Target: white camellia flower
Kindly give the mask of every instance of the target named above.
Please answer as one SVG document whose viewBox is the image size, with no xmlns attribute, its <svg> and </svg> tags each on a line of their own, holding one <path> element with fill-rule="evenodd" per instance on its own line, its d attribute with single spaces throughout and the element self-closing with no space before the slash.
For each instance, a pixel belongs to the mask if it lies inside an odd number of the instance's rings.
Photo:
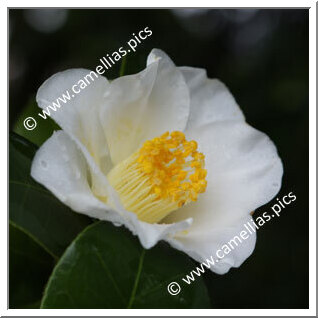
<svg viewBox="0 0 318 318">
<path fill-rule="evenodd" d="M 189 67 L 176 67 L 164 52 L 154 49 L 148 57 L 146 68 L 138 74 L 121 77 L 109 82 L 105 77 L 100 76 L 63 107 L 52 113 L 52 117 L 63 130 L 54 133 L 39 149 L 33 161 L 31 172 L 32 177 L 47 188 L 59 199 L 73 210 L 101 220 L 111 221 L 116 225 L 124 225 L 137 236 L 144 248 L 151 248 L 160 240 L 165 240 L 173 247 L 186 253 L 200 263 L 211 257 L 221 247 L 244 229 L 243 225 L 250 220 L 250 213 L 273 198 L 280 188 L 283 170 L 281 161 L 274 145 L 267 136 L 248 125 L 239 107 L 225 85 L 218 80 L 207 78 L 206 70 Z M 80 69 L 72 69 L 53 75 L 39 88 L 36 99 L 40 107 L 45 108 L 91 71 Z M 223 275 L 232 267 L 239 267 L 253 251 L 257 235 L 252 235 L 210 268 L 215 272 Z"/>
</svg>

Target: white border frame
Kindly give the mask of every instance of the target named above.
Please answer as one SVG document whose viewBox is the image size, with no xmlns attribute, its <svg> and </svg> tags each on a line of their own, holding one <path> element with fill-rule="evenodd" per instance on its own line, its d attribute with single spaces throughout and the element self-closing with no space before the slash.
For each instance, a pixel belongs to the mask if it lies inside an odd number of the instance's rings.
<svg viewBox="0 0 318 318">
<path fill-rule="evenodd" d="M 1 182 L 1 187 L 2 208 L 0 238 L 2 255 L 7 255 L 7 259 L 0 263 L 1 284 L 0 289 L 0 314 L 8 316 L 93 316 L 118 316 L 122 315 L 139 316 L 164 316 L 168 315 L 183 316 L 205 316 L 209 315 L 218 316 L 253 316 L 257 315 L 280 316 L 316 316 L 316 1 L 282 1 L 278 0 L 256 1 L 229 1 L 221 0 L 210 1 L 196 0 L 195 2 L 187 0 L 165 0 L 157 1 L 151 7 L 149 1 L 139 0 L 132 1 L 124 0 L 121 1 L 107 2 L 107 8 L 131 8 L 133 3 L 135 8 L 182 7 L 207 7 L 220 8 L 237 7 L 264 8 L 268 7 L 279 8 L 310 8 L 309 13 L 309 80 L 309 128 L 309 166 L 310 170 L 309 179 L 309 192 L 310 196 L 309 209 L 309 276 L 309 309 L 188 309 L 182 310 L 160 309 L 70 309 L 66 310 L 60 309 L 47 309 L 43 310 L 33 309 L 7 309 L 8 292 L 7 287 L 8 279 L 7 275 L 8 253 L 7 247 L 8 229 L 7 213 L 8 195 L 7 178 Z M 78 0 L 55 0 L 46 1 L 46 6 L 41 0 L 32 0 L 27 2 L 19 0 L 7 1 L 1 5 L 0 16 L 0 34 L 2 43 L 7 43 L 8 8 L 23 8 L 27 3 L 29 7 L 76 7 Z M 0 109 L 1 126 L 4 132 L 0 135 L 2 148 L 7 142 L 8 122 L 4 119 L 9 117 L 4 105 L 9 103 L 8 88 L 8 79 L 2 75 L 0 89 L 3 103 Z M 7 50 L 0 50 L 1 57 L 0 61 L 2 71 L 8 70 L 8 43 Z M 89 0 L 90 6 L 82 6 L 88 8 L 105 8 L 106 2 L 98 0 Z M 1 156 L 2 175 L 8 175 L 7 156 Z"/>
</svg>

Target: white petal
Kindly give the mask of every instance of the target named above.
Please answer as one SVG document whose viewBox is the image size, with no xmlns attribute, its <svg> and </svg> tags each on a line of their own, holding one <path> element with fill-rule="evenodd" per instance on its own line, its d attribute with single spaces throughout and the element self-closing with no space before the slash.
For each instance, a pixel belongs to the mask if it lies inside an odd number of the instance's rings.
<svg viewBox="0 0 318 318">
<path fill-rule="evenodd" d="M 252 253 L 254 249 L 256 241 L 256 233 L 251 229 L 249 230 L 243 226 L 246 224 L 248 228 L 248 222 L 255 229 L 249 215 L 241 219 L 234 225 L 226 227 L 214 228 L 208 232 L 200 233 L 194 233 L 190 231 L 188 234 L 176 235 L 172 238 L 166 240 L 175 248 L 184 252 L 200 263 L 204 262 L 208 265 L 207 259 L 211 261 L 211 255 L 215 263 L 210 269 L 217 274 L 225 274 L 232 267 L 239 267 Z M 240 235 L 241 231 L 245 231 L 247 233 Z"/>
<path fill-rule="evenodd" d="M 157 72 L 157 64 L 152 66 L 137 74 L 122 77 L 112 81 L 105 96 L 106 103 L 100 112 L 100 117 L 104 123 L 103 127 L 110 150 L 112 161 L 115 164 L 128 157 L 137 147 L 141 140 L 145 139 L 148 132 L 143 124 L 145 113 L 148 105 L 148 100 Z"/>
<path fill-rule="evenodd" d="M 198 231 L 207 230 L 212 226 L 225 226 L 229 221 L 241 218 L 268 202 L 277 194 L 281 186 L 283 168 L 275 146 L 267 136 L 243 122 L 228 121 L 206 125 L 188 135 L 187 138 L 197 140 L 200 150 L 206 157 L 206 164 L 208 185 L 205 193 L 200 195 L 197 202 L 180 209 L 169 217 L 169 222 L 175 222 L 190 216 L 194 218 L 194 226 Z"/>
<path fill-rule="evenodd" d="M 148 65 L 146 69 L 138 74 L 121 77 L 111 82 L 105 96 L 107 105 L 100 112 L 113 163 L 115 164 L 126 158 L 142 144 L 145 140 L 150 139 L 161 134 L 166 131 L 181 130 L 185 128 L 189 112 L 189 95 L 188 88 L 181 73 L 178 69 L 164 53 L 158 50 L 153 50 L 148 59 Z M 156 61 L 152 61 L 157 53 Z"/>
<path fill-rule="evenodd" d="M 85 158 L 75 144 L 66 133 L 62 131 L 58 131 L 51 136 L 41 147 L 37 152 L 32 163 L 31 175 L 35 180 L 43 185 L 48 189 L 61 201 L 75 211 L 82 213 L 95 218 L 114 221 L 118 219 L 118 215 L 110 211 L 110 207 L 98 200 L 93 194 L 87 181 L 89 172 L 87 167 Z"/>
<path fill-rule="evenodd" d="M 190 91 L 190 113 L 187 125 L 187 130 L 195 129 L 202 125 L 219 121 L 230 120 L 244 120 L 244 116 L 231 93 L 230 93 L 228 89 L 223 83 L 216 79 L 211 79 L 207 78 L 206 70 L 197 68 L 187 67 L 180 67 L 180 68 L 188 86 Z"/>
<path fill-rule="evenodd" d="M 50 109 L 51 116 L 61 127 L 65 132 L 69 134 L 83 152 L 91 169 L 93 181 L 92 187 L 95 193 L 101 196 L 107 196 L 105 189 L 105 179 L 103 175 L 111 168 L 109 153 L 106 140 L 99 117 L 99 109 L 104 102 L 103 98 L 108 82 L 105 78 L 99 75 L 97 79 L 91 74 L 92 79 L 88 77 L 90 84 L 81 91 L 65 104 L 60 101 L 61 107 L 54 111 Z M 83 69 L 71 69 L 54 75 L 44 82 L 37 92 L 36 100 L 41 108 L 45 109 L 59 98 L 68 90 L 72 95 L 72 85 L 77 84 L 76 91 L 80 88 L 78 82 L 84 78 L 91 71 Z"/>
<path fill-rule="evenodd" d="M 199 145 L 199 150 L 205 154 L 206 158 L 207 177 L 208 185 L 205 193 L 200 195 L 197 202 L 187 205 L 168 216 L 164 222 L 178 222 L 189 217 L 193 217 L 193 224 L 189 229 L 189 243 L 192 237 L 209 237 L 210 233 L 237 223 L 243 218 L 247 217 L 249 213 L 271 200 L 280 189 L 283 170 L 282 164 L 274 145 L 266 135 L 252 128 L 244 122 L 227 121 L 206 125 L 188 134 L 187 138 L 196 140 Z M 198 245 L 198 254 L 200 247 Z"/>
</svg>

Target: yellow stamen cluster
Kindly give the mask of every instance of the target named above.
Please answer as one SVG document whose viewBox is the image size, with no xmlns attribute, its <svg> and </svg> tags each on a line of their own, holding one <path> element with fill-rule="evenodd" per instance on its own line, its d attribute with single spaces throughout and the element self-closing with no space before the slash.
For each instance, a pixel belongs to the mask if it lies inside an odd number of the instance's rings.
<svg viewBox="0 0 318 318">
<path fill-rule="evenodd" d="M 139 219 L 150 223 L 157 223 L 170 213 L 187 203 L 191 201 L 196 201 L 199 193 L 204 193 L 208 182 L 205 179 L 207 172 L 204 168 L 204 155 L 197 151 L 197 143 L 194 141 L 187 141 L 183 133 L 178 131 L 175 131 L 171 133 L 167 132 L 161 136 L 145 142 L 141 148 L 135 153 L 112 169 L 108 176 L 109 181 L 119 194 L 121 200 L 126 209 L 137 214 Z"/>
<path fill-rule="evenodd" d="M 140 155 L 138 159 L 143 171 L 148 175 L 150 180 L 153 185 L 152 191 L 157 194 L 159 199 L 166 198 L 170 198 L 180 206 L 190 201 L 196 201 L 198 194 L 205 191 L 207 183 L 205 179 L 207 172 L 204 168 L 204 155 L 197 151 L 197 143 L 194 141 L 186 141 L 184 134 L 179 131 L 175 131 L 170 134 L 167 132 L 161 136 L 145 142 L 143 146 L 139 151 Z"/>
</svg>

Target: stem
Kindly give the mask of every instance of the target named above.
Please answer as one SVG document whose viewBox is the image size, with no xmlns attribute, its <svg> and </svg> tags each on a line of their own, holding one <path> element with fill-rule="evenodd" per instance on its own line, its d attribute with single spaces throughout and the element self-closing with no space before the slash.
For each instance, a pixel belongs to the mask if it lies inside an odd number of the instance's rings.
<svg viewBox="0 0 318 318">
<path fill-rule="evenodd" d="M 120 77 L 124 75 L 125 74 L 126 64 L 127 59 L 126 57 L 128 56 L 124 56 L 122 60 L 122 61 L 119 74 Z"/>
</svg>

